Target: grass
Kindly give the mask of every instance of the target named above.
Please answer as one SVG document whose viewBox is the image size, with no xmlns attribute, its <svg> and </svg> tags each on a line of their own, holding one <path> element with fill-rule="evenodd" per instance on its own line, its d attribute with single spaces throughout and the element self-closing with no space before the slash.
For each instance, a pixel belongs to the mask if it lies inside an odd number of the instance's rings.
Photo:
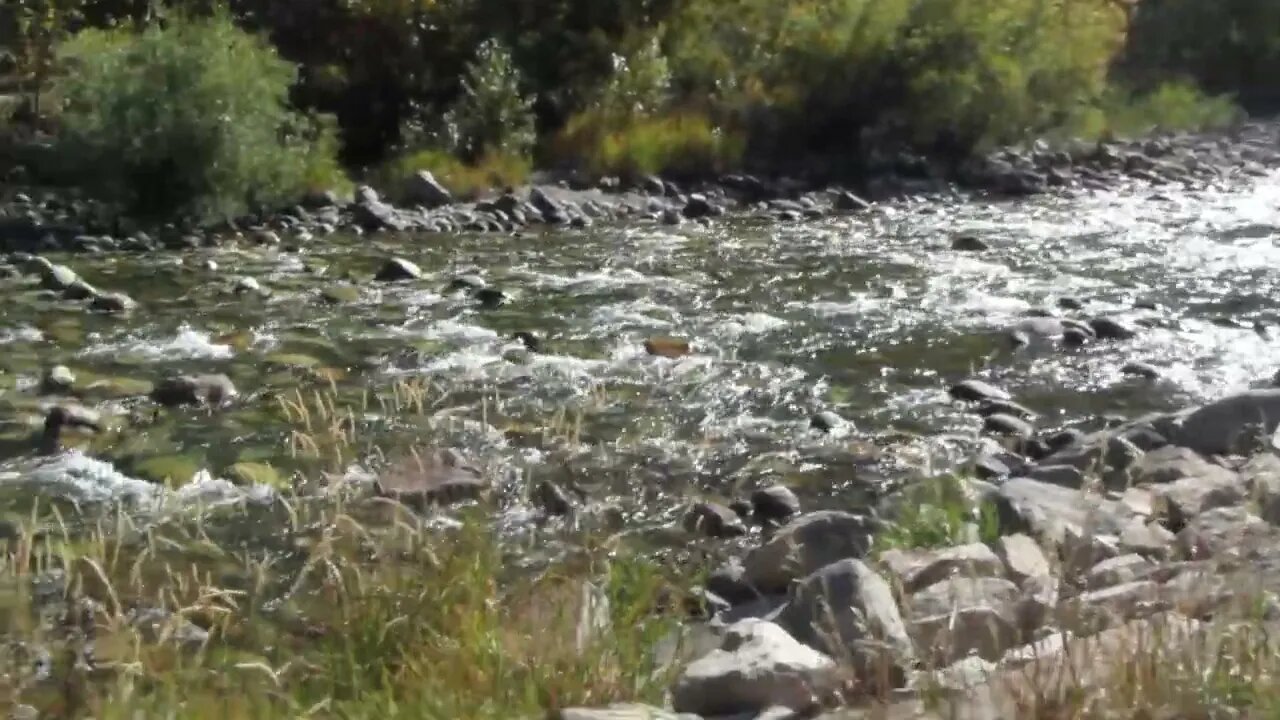
<svg viewBox="0 0 1280 720">
<path fill-rule="evenodd" d="M 893 513 L 887 528 L 876 537 L 872 551 L 874 557 L 890 549 L 910 550 L 944 548 L 973 542 L 970 526 L 977 524 L 979 542 L 991 542 L 999 537 L 999 528 L 995 508 L 989 504 L 976 504 L 968 495 L 962 478 L 952 475 L 944 475 L 926 479 L 902 490 L 893 500 Z"/>
<path fill-rule="evenodd" d="M 402 155 L 389 161 L 374 172 L 373 183 L 395 198 L 401 193 L 406 180 L 415 173 L 424 170 L 431 172 L 439 182 L 456 197 L 463 199 L 475 199 L 487 191 L 521 185 L 527 182 L 532 169 L 531 163 L 527 158 L 497 153 L 487 154 L 474 163 L 467 163 L 447 152 L 436 150 L 423 150 Z"/>
<path fill-rule="evenodd" d="M 597 111 L 587 111 L 571 118 L 552 144 L 552 155 L 559 161 L 573 165 L 596 177 L 613 176 L 632 178 L 650 174 L 701 175 L 729 170 L 740 165 L 745 147 L 744 139 L 736 134 L 717 127 L 704 115 L 693 113 L 674 113 L 665 115 L 620 117 Z"/>
<path fill-rule="evenodd" d="M 365 436 L 371 416 L 419 417 L 438 408 L 450 396 L 426 383 L 401 382 L 352 404 L 340 402 L 334 388 L 277 397 L 279 410 L 296 429 L 287 440 L 288 452 L 331 480 L 283 493 L 273 502 L 198 507 L 174 505 L 75 517 L 39 507 L 0 532 L 0 714 L 26 704 L 46 718 L 381 718 L 538 718 L 564 707 L 634 701 L 659 703 L 678 669 L 679 625 L 693 579 L 607 535 L 573 525 L 517 539 L 501 532 L 486 504 L 413 512 L 364 486 L 335 479 L 350 462 L 385 461 Z"/>
<path fill-rule="evenodd" d="M 557 707 L 639 699 L 659 702 L 671 674 L 652 650 L 676 625 L 662 603 L 675 585 L 653 565 L 607 546 L 583 545 L 561 560 L 522 570 L 513 555 L 477 517 L 451 529 L 437 529 L 401 508 L 376 503 L 347 507 L 331 499 L 176 518 L 146 526 L 122 514 L 80 533 L 57 516 L 24 525 L 5 552 L 0 629 L 10 641 L 0 660 L 19 664 L 22 655 L 42 648 L 53 661 L 47 677 L 13 673 L 0 687 L 0 705 L 31 704 L 45 717 L 135 718 L 140 717 L 224 718 L 327 717 L 499 718 L 538 717 Z M 242 513 L 274 528 L 268 537 L 244 543 Z M 141 627 L 130 619 L 137 610 L 158 610 L 165 621 L 156 628 Z M 38 589 L 57 576 L 67 580 L 43 596 Z"/>
</svg>

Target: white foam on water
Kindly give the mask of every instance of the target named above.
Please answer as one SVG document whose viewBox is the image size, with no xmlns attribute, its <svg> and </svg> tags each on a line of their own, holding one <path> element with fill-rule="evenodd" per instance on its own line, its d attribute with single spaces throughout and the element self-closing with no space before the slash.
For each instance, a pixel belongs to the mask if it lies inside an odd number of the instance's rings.
<svg viewBox="0 0 1280 720">
<path fill-rule="evenodd" d="M 107 355 L 130 358 L 144 362 L 156 362 L 189 359 L 230 359 L 236 354 L 231 345 L 213 342 L 209 333 L 183 325 L 174 335 L 167 338 L 151 339 L 132 339 L 101 344 L 82 351 L 81 355 L 86 357 Z"/>
</svg>

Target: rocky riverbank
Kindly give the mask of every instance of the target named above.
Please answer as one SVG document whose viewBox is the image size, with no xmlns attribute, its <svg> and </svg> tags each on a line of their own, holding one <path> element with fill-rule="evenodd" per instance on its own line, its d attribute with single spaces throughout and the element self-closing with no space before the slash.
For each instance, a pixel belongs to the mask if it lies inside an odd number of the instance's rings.
<svg viewBox="0 0 1280 720">
<path fill-rule="evenodd" d="M 714 616 L 702 628 L 695 658 L 672 687 L 670 711 L 637 707 L 565 711 L 560 717 L 584 720 L 679 717 L 976 718 L 1022 717 L 1053 704 L 1097 711 L 1125 680 L 1123 665 L 1139 662 L 1169 673 L 1219 661 L 1224 629 L 1243 619 L 1256 629 L 1272 627 L 1280 616 L 1280 454 L 1273 438 L 1280 416 L 1280 390 L 1257 390 L 1174 413 L 1140 418 L 1104 431 L 1061 440 L 1050 454 L 1036 461 L 1011 458 L 1017 470 L 955 480 L 959 506 L 972 509 L 965 542 L 945 547 L 886 547 L 878 541 L 902 516 L 826 510 L 796 514 L 781 527 L 767 529 L 762 543 L 711 576 L 706 595 Z M 773 519 L 782 507 L 758 495 L 755 508 Z M 1180 702 L 1200 691 L 1192 686 Z"/>
<path fill-rule="evenodd" d="M 476 202 L 459 201 L 427 171 L 407 179 L 402 187 L 385 189 L 398 204 L 368 187 L 359 187 L 353 199 L 322 192 L 302 199 L 298 205 L 271 216 L 241 218 L 230 224 L 185 231 L 175 226 L 148 230 L 129 230 L 127 220 L 92 219 L 98 211 L 94 205 L 51 193 L 12 192 L 0 206 L 0 250 L 32 252 L 67 251 L 82 252 L 182 250 L 239 241 L 300 247 L 335 232 L 392 233 L 519 233 L 558 228 L 583 229 L 597 222 L 659 223 L 705 222 L 727 214 L 775 222 L 796 222 L 865 211 L 875 202 L 905 197 L 974 193 L 995 197 L 1021 197 L 1044 193 L 1085 193 L 1130 185 L 1208 187 L 1259 174 L 1280 165 L 1280 121 L 1252 121 L 1226 131 L 1159 135 L 1127 141 L 1078 142 L 1052 145 L 1042 140 L 1023 148 L 1006 148 L 956 165 L 905 152 L 876 160 L 864 180 L 847 189 L 811 179 L 762 177 L 739 174 L 688 182 L 650 177 L 626 186 L 613 177 L 593 184 L 570 179 L 539 183 L 520 191 L 497 191 Z"/>
</svg>

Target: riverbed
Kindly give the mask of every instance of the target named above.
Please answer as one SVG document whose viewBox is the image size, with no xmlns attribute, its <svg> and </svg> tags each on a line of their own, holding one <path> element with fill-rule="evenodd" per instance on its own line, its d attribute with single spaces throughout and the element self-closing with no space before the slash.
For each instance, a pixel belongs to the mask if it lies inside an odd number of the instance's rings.
<svg viewBox="0 0 1280 720">
<path fill-rule="evenodd" d="M 268 491 L 219 482 L 237 462 L 270 466 L 285 482 L 334 478 L 420 447 L 457 447 L 495 482 L 502 514 L 516 527 L 536 513 L 528 489 L 543 478 L 572 489 L 578 501 L 615 506 L 636 523 L 666 523 L 691 499 L 731 500 L 762 486 L 785 483 L 811 508 L 866 505 L 887 486 L 967 460 L 978 450 L 983 420 L 946 393 L 953 383 L 973 376 L 994 383 L 1037 414 L 1037 429 L 1100 428 L 1112 417 L 1179 408 L 1270 381 L 1279 360 L 1280 174 L 1271 171 L 1194 189 L 1145 183 L 1000 201 L 954 195 L 878 203 L 867 211 L 785 223 L 735 215 L 677 226 L 630 220 L 517 233 L 332 235 L 149 253 L 46 253 L 97 288 L 126 292 L 139 306 L 123 316 L 91 313 L 20 271 L 6 277 L 0 316 L 3 509 L 25 512 L 35 500 L 110 501 L 187 493 L 190 497 L 270 496 Z M 69 394 L 103 414 L 113 429 L 66 454 L 40 457 L 29 442 L 50 404 Z M 1025 317 L 1048 314 L 1071 318 L 1115 317 L 1138 331 L 1132 339 L 1014 347 L 1005 330 Z M 226 407 L 162 408 L 147 396 L 151 387 L 174 373 L 226 373 L 240 392 Z M 372 277 L 392 255 L 414 262 L 425 272 L 417 281 L 379 282 Z M 656 335 L 688 340 L 691 353 L 674 359 L 649 355 L 643 343 Z M 506 299 L 497 307 L 451 288 L 460 276 L 502 291 Z M 53 365 L 65 365 L 77 379 L 61 396 L 41 392 L 41 377 Z M 342 452 L 307 445 L 302 436 L 330 438 L 342 434 Z M 815 429 L 812 418 L 826 411 L 846 421 L 832 430 Z M 1155 366 L 1156 379 L 1121 372 L 1134 361 Z M 985 250 L 953 250 L 960 236 L 978 238 Z M 538 353 L 512 337 L 521 330 L 541 339 Z M 182 474 L 160 489 L 158 473 Z"/>
</svg>

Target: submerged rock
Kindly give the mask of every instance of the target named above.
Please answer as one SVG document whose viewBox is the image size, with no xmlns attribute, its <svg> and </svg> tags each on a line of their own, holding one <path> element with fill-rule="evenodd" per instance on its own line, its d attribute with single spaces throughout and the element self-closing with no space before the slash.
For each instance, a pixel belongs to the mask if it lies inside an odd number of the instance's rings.
<svg viewBox="0 0 1280 720">
<path fill-rule="evenodd" d="M 654 337 L 645 341 L 644 346 L 646 352 L 650 355 L 668 358 L 678 358 L 687 355 L 691 352 L 691 347 L 688 341 L 676 338 L 664 337 Z"/>
</svg>

